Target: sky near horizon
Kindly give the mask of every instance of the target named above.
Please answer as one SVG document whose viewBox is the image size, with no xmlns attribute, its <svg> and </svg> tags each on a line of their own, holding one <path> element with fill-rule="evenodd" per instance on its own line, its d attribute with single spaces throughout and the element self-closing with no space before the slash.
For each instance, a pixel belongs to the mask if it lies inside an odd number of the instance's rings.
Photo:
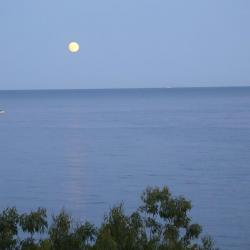
<svg viewBox="0 0 250 250">
<path fill-rule="evenodd" d="M 250 0 L 244 0 L 123 0 L 44 0 L 40 1 L 28 0 L 1 0 L 0 5 L 0 89 L 24 89 L 119 88 L 142 87 L 221 86 L 250 86 Z M 75 54 L 68 53 L 67 46 L 70 41 L 77 41 L 80 45 L 80 52 Z"/>
</svg>

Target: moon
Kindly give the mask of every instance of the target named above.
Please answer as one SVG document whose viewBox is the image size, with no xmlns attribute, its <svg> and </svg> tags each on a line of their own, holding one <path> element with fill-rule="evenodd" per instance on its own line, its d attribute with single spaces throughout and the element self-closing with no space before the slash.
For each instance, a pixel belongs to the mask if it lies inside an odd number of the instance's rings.
<svg viewBox="0 0 250 250">
<path fill-rule="evenodd" d="M 76 42 L 70 42 L 68 45 L 68 49 L 71 53 L 75 53 L 79 52 L 80 48 L 80 45 Z"/>
</svg>

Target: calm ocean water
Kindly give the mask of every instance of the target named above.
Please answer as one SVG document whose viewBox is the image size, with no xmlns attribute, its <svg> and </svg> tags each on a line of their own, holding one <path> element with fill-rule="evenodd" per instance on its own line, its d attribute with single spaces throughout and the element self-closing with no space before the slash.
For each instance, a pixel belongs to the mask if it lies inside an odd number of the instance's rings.
<svg viewBox="0 0 250 250">
<path fill-rule="evenodd" d="M 129 212 L 139 205 L 139 195 L 147 185 L 168 185 L 175 195 L 183 195 L 192 200 L 193 206 L 192 214 L 194 221 L 203 225 L 204 232 L 213 235 L 220 249 L 250 249 L 250 88 L 185 88 L 179 89 L 94 90 L 56 91 L 0 91 L 0 109 L 5 109 L 7 113 L 0 116 L 0 209 L 15 205 L 21 212 L 40 206 L 48 208 L 50 213 L 56 212 L 63 207 L 70 211 L 75 218 L 87 218 L 96 223 L 100 222 L 107 209 L 119 201 L 124 201 Z"/>
</svg>

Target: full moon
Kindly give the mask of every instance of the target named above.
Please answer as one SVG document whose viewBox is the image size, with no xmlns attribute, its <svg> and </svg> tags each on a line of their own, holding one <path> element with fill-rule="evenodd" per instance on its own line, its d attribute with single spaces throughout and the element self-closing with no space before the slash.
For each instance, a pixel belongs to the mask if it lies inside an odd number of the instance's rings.
<svg viewBox="0 0 250 250">
<path fill-rule="evenodd" d="M 72 53 L 77 53 L 79 51 L 80 47 L 80 45 L 76 42 L 70 42 L 68 46 L 68 50 Z"/>
</svg>

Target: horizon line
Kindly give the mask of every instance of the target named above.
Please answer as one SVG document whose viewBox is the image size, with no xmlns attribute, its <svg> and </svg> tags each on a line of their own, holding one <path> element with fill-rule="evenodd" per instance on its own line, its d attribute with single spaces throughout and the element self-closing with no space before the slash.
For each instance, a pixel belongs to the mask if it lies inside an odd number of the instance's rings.
<svg viewBox="0 0 250 250">
<path fill-rule="evenodd" d="M 132 90 L 149 89 L 182 89 L 201 88 L 249 88 L 250 86 L 250 85 L 243 85 L 235 86 L 237 85 L 232 85 L 230 86 L 172 86 L 152 87 L 124 87 L 104 88 L 55 88 L 47 89 L 49 88 L 27 89 L 0 89 L 0 91 L 64 91 L 83 90 Z"/>
</svg>

